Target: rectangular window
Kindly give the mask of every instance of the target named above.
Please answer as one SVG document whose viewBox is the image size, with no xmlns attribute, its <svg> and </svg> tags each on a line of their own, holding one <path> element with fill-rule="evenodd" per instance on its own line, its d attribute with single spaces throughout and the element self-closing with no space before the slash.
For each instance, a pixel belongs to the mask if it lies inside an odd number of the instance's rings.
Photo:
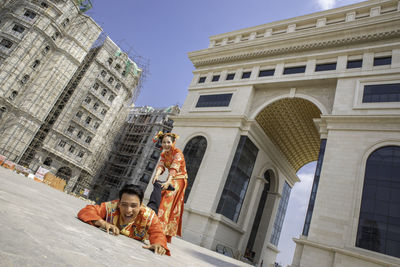
<svg viewBox="0 0 400 267">
<path fill-rule="evenodd" d="M 61 140 L 58 145 L 59 146 L 63 148 L 64 146 L 65 148 L 66 142 L 65 141 Z"/>
<path fill-rule="evenodd" d="M 150 175 L 145 173 L 144 173 L 140 179 L 141 182 L 148 183 L 150 179 Z"/>
<path fill-rule="evenodd" d="M 214 75 L 212 78 L 212 82 L 216 82 L 219 81 L 220 75 Z"/>
<path fill-rule="evenodd" d="M 12 30 L 19 33 L 23 33 L 25 29 L 24 27 L 16 24 L 16 25 L 13 26 Z"/>
<path fill-rule="evenodd" d="M 216 212 L 225 216 L 235 222 L 238 220 L 249 182 L 258 153 L 258 149 L 247 136 L 241 136 L 235 154 L 220 200 Z"/>
<path fill-rule="evenodd" d="M 271 69 L 269 70 L 260 70 L 258 77 L 260 77 L 273 76 L 275 71 L 275 69 Z"/>
<path fill-rule="evenodd" d="M 347 69 L 356 68 L 361 68 L 362 66 L 362 61 L 363 63 L 362 59 L 358 60 L 349 60 L 347 63 Z"/>
<path fill-rule="evenodd" d="M 323 71 L 336 70 L 336 61 L 335 63 L 331 63 L 317 64 L 315 70 L 316 72 Z"/>
<path fill-rule="evenodd" d="M 32 11 L 28 10 L 26 10 L 24 14 L 24 16 L 30 19 L 34 19 L 36 15 L 37 14 Z"/>
<path fill-rule="evenodd" d="M 10 48 L 11 48 L 13 44 L 10 40 L 6 39 L 2 39 L 0 43 L 0 45 L 4 47 L 9 49 Z"/>
<path fill-rule="evenodd" d="M 88 125 L 90 122 L 91 122 L 92 118 L 88 116 L 85 121 Z"/>
<path fill-rule="evenodd" d="M 272 231 L 270 242 L 277 247 L 278 245 L 281 232 L 285 216 L 288 203 L 291 190 L 290 185 L 286 182 L 285 182 L 282 193 L 282 196 L 280 200 Z"/>
<path fill-rule="evenodd" d="M 364 88 L 362 103 L 386 102 L 400 102 L 400 83 L 394 83 L 392 84 L 385 84 L 369 85 L 365 85 Z"/>
<path fill-rule="evenodd" d="M 391 65 L 392 57 L 390 56 L 386 56 L 388 57 L 378 57 L 374 58 L 374 61 L 373 66 L 390 65 Z"/>
<path fill-rule="evenodd" d="M 251 72 L 243 72 L 242 75 L 242 79 L 245 79 L 250 78 L 251 74 Z"/>
<path fill-rule="evenodd" d="M 67 132 L 72 133 L 73 133 L 73 132 L 75 128 L 75 127 L 70 125 L 67 130 Z"/>
<path fill-rule="evenodd" d="M 227 74 L 226 79 L 227 80 L 233 80 L 235 76 L 235 73 L 229 73 L 231 74 Z"/>
<path fill-rule="evenodd" d="M 200 77 L 198 83 L 204 83 L 206 79 L 206 77 Z"/>
<path fill-rule="evenodd" d="M 79 151 L 77 156 L 80 158 L 83 158 L 84 154 L 84 152 L 83 151 Z"/>
<path fill-rule="evenodd" d="M 75 151 L 75 147 L 74 146 L 70 146 L 69 150 L 67 150 L 71 153 L 73 153 Z"/>
<path fill-rule="evenodd" d="M 304 73 L 306 68 L 306 66 L 298 66 L 294 67 L 286 67 L 284 70 L 283 74 L 291 74 Z"/>
<path fill-rule="evenodd" d="M 233 94 L 231 93 L 229 94 L 224 94 L 208 95 L 204 95 L 200 96 L 198 101 L 196 105 L 196 107 L 224 107 L 229 106 L 231 99 Z"/>
</svg>

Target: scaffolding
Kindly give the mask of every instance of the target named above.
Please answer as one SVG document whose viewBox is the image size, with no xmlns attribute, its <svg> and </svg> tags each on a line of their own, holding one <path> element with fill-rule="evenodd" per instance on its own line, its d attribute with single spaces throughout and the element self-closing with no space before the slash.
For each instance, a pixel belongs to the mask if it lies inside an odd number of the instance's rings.
<svg viewBox="0 0 400 267">
<path fill-rule="evenodd" d="M 61 167 L 55 174 L 68 182 L 71 178 L 72 169 L 76 171 L 78 177 L 74 176 L 75 181 L 67 191 L 79 193 L 83 189 L 91 188 L 92 179 L 101 168 L 110 152 L 114 138 L 119 131 L 119 127 L 124 123 L 128 111 L 127 107 L 136 100 L 148 71 L 148 62 L 132 50 L 131 46 L 127 52 L 116 45 L 115 51 L 108 51 L 111 57 L 124 61 L 123 70 L 134 78 L 136 84 L 132 85 L 133 79 L 129 80 L 129 90 L 132 96 L 129 104 L 120 108 L 117 112 L 116 119 L 107 123 L 107 140 L 103 140 L 99 150 L 93 151 L 91 147 L 82 145 L 71 139 L 71 143 L 80 149 L 95 153 L 93 162 L 79 162 L 47 145 L 53 134 L 58 136 L 54 139 L 65 136 L 58 124 L 66 124 L 66 108 L 75 100 L 75 96 L 84 80 L 86 84 L 94 83 L 97 78 L 93 76 L 88 76 L 89 68 L 104 45 L 107 34 L 102 32 L 89 51 L 82 62 L 71 77 L 71 73 L 67 73 L 68 68 L 58 68 L 56 60 L 51 52 L 55 45 L 50 44 L 50 53 L 42 51 L 33 44 L 35 38 L 29 38 L 27 42 L 15 44 L 6 57 L 4 61 L 0 61 L 0 65 L 7 64 L 4 68 L 0 69 L 0 86 L 6 90 L 10 88 L 21 88 L 18 96 L 17 101 L 9 101 L 4 97 L 0 97 L 0 137 L 5 137 L 5 131 L 7 136 L 3 141 L 7 143 L 6 139 L 18 134 L 17 138 L 13 138 L 13 144 L 6 147 L 0 147 L 0 154 L 5 154 L 7 158 L 22 166 L 29 167 L 34 173 L 43 163 L 45 168 L 48 162 L 57 161 Z M 34 103 L 35 99 L 45 96 L 51 95 L 51 101 L 44 116 L 38 117 L 30 107 L 23 111 L 19 106 L 19 102 L 22 98 L 29 99 Z M 38 70 L 34 71 L 27 64 L 21 72 L 21 65 L 22 57 L 28 57 L 28 53 L 43 54 L 44 58 Z M 64 84 L 62 89 L 53 90 L 38 94 L 33 88 L 52 88 L 52 83 L 59 84 Z M 81 11 L 85 12 L 92 7 L 91 1 L 77 1 Z M 20 84 L 20 75 L 24 75 L 25 69 L 33 72 L 25 84 Z M 79 15 L 71 21 L 71 26 L 83 25 L 85 18 Z M 7 58 L 15 55 L 14 51 L 18 49 L 21 55 L 21 61 L 8 61 Z M 46 70 L 49 74 L 37 71 L 47 64 L 54 64 L 54 68 Z M 14 76 L 13 84 L 9 83 L 5 86 L 3 77 Z M 16 153 L 11 153 L 17 145 L 25 148 Z M 40 16 L 32 25 L 39 22 Z M 80 36 L 82 40 L 77 41 L 85 41 L 84 36 Z M 121 76 L 121 83 L 126 80 Z M 113 70 L 108 66 L 111 74 Z M 25 50 L 21 51 L 22 44 Z"/>
<path fill-rule="evenodd" d="M 145 188 L 149 182 L 158 160 L 161 152 L 159 143 L 154 144 L 152 140 L 155 134 L 160 131 L 166 132 L 170 132 L 173 126 L 173 122 L 168 116 L 179 114 L 180 110 L 178 106 L 174 106 L 166 108 L 159 108 L 155 109 L 151 107 L 146 106 L 131 108 L 128 118 L 121 129 L 115 141 L 108 161 L 99 173 L 94 183 L 94 191 L 90 197 L 98 202 L 105 201 L 114 198 L 119 189 L 125 184 L 129 183 L 133 183 Z"/>
</svg>

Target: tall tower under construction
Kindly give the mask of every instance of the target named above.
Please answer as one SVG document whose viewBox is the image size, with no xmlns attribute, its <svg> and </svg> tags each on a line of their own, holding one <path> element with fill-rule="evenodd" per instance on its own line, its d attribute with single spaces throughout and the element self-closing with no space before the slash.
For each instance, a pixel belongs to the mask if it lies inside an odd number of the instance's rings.
<svg viewBox="0 0 400 267">
<path fill-rule="evenodd" d="M 137 96 L 141 70 L 132 59 L 104 34 L 98 38 L 102 30 L 91 18 L 83 13 L 86 7 L 81 1 L 61 0 L 57 1 L 7 1 L 0 4 L 0 153 L 15 162 L 28 167 L 34 171 L 41 166 L 67 181 L 66 191 L 79 192 L 87 188 L 108 153 L 115 135 L 129 113 L 127 107 Z"/>
</svg>

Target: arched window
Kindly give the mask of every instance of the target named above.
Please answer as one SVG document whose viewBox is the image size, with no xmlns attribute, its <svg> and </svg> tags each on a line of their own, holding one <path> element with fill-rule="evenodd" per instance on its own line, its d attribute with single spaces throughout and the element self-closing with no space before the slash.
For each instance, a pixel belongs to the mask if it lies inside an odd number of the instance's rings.
<svg viewBox="0 0 400 267">
<path fill-rule="evenodd" d="M 400 257 L 400 166 L 400 146 L 387 146 L 378 149 L 371 153 L 366 163 L 364 182 L 359 220 L 356 245 L 358 247 L 374 251 L 396 257 Z"/>
<path fill-rule="evenodd" d="M 107 90 L 105 89 L 103 89 L 101 93 L 102 96 L 105 96 L 107 94 Z"/>
<path fill-rule="evenodd" d="M 50 51 L 50 47 L 48 44 L 43 50 L 42 52 L 44 56 L 45 55 Z"/>
<path fill-rule="evenodd" d="M 23 84 L 27 83 L 27 82 L 29 79 L 30 78 L 29 75 L 24 75 L 22 79 L 21 80 L 22 85 Z"/>
<path fill-rule="evenodd" d="M 196 176 L 204 155 L 205 151 L 207 147 L 207 143 L 206 139 L 202 136 L 196 136 L 189 141 L 185 147 L 183 152 L 186 164 L 188 176 L 188 184 L 185 193 L 185 197 L 184 202 L 186 203 L 192 187 Z"/>
<path fill-rule="evenodd" d="M 0 119 L 1 119 L 3 114 L 7 111 L 6 107 L 1 107 L 0 110 Z"/>
<path fill-rule="evenodd" d="M 12 100 L 13 100 L 17 97 L 18 93 L 17 91 L 14 91 L 10 94 L 9 99 Z"/>
<path fill-rule="evenodd" d="M 32 68 L 35 69 L 39 66 L 40 62 L 40 60 L 35 60 L 33 64 L 32 63 Z"/>
<path fill-rule="evenodd" d="M 52 159 L 49 157 L 48 157 L 44 160 L 43 164 L 47 166 L 51 166 L 52 162 Z"/>
</svg>

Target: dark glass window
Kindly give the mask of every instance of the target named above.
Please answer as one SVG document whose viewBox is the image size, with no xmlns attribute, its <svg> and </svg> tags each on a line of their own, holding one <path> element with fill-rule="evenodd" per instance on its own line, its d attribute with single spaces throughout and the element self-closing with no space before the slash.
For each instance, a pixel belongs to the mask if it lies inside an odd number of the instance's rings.
<svg viewBox="0 0 400 267">
<path fill-rule="evenodd" d="M 219 81 L 220 75 L 214 75 L 212 78 L 212 82 L 216 82 Z"/>
<path fill-rule="evenodd" d="M 229 73 L 231 74 L 227 74 L 226 79 L 227 80 L 233 80 L 235 76 L 235 73 Z"/>
<path fill-rule="evenodd" d="M 47 166 L 51 166 L 52 162 L 52 159 L 49 157 L 47 157 L 43 163 L 43 164 Z"/>
<path fill-rule="evenodd" d="M 282 197 L 281 197 L 276 216 L 270 241 L 273 244 L 277 247 L 278 245 L 281 232 L 286 212 L 291 190 L 291 188 L 287 182 L 285 182 L 282 193 Z"/>
<path fill-rule="evenodd" d="M 256 214 L 254 220 L 247 246 L 248 251 L 253 251 L 253 248 L 254 244 L 257 234 L 259 226 L 261 222 L 262 217 L 265 206 L 267 199 L 269 189 L 270 191 L 271 177 L 271 173 L 273 173 L 269 170 L 267 170 L 264 175 L 265 182 L 264 186 L 258 206 Z"/>
<path fill-rule="evenodd" d="M 358 247 L 396 257 L 400 257 L 400 175 L 400 146 L 387 146 L 378 149 L 371 153 L 366 163 L 364 182 L 359 220 L 356 245 Z"/>
<path fill-rule="evenodd" d="M 185 194 L 184 202 L 186 203 L 198 171 L 204 155 L 205 151 L 207 147 L 207 143 L 206 139 L 202 136 L 196 136 L 189 141 L 186 145 L 183 152 L 186 164 L 187 171 L 188 177 L 188 182 Z"/>
<path fill-rule="evenodd" d="M 23 33 L 25 29 L 23 26 L 19 25 L 17 25 L 17 24 L 13 26 L 12 30 L 19 33 Z"/>
<path fill-rule="evenodd" d="M 322 139 L 320 145 L 320 149 L 316 168 L 313 183 L 311 192 L 307 211 L 304 225 L 302 234 L 305 236 L 308 236 L 309 229 L 311 221 L 316 196 L 319 183 L 320 175 L 325 151 L 326 143 L 326 139 Z"/>
<path fill-rule="evenodd" d="M 316 72 L 323 71 L 336 70 L 336 62 L 334 63 L 329 63 L 321 64 L 317 64 L 315 70 Z"/>
<path fill-rule="evenodd" d="M 146 173 L 144 173 L 140 179 L 141 182 L 148 183 L 150 179 L 150 175 Z"/>
<path fill-rule="evenodd" d="M 306 68 L 306 66 L 298 66 L 294 67 L 286 67 L 284 70 L 283 74 L 291 74 L 304 73 Z"/>
<path fill-rule="evenodd" d="M 224 94 L 208 95 L 204 95 L 200 96 L 198 101 L 196 105 L 196 107 L 220 107 L 229 106 L 232 97 L 232 93 L 228 94 Z"/>
<path fill-rule="evenodd" d="M 32 11 L 28 10 L 26 10 L 24 14 L 25 17 L 32 19 L 34 19 L 36 15 L 37 14 Z"/>
<path fill-rule="evenodd" d="M 237 222 L 247 189 L 256 159 L 258 153 L 258 149 L 247 136 L 241 136 L 225 185 L 217 208 L 217 213 L 221 214 L 235 222 Z"/>
<path fill-rule="evenodd" d="M 347 67 L 348 69 L 355 68 L 361 68 L 362 66 L 362 61 L 363 63 L 362 59 L 358 60 L 349 60 L 347 63 Z"/>
<path fill-rule="evenodd" d="M 250 78 L 251 74 L 251 72 L 243 72 L 242 75 L 242 79 L 245 79 Z"/>
<path fill-rule="evenodd" d="M 10 40 L 6 39 L 2 39 L 0 43 L 0 45 L 4 46 L 6 48 L 11 48 L 13 44 Z"/>
<path fill-rule="evenodd" d="M 268 70 L 260 70 L 259 74 L 258 76 L 260 77 L 273 76 L 275 71 L 275 69 L 272 69 Z"/>
<path fill-rule="evenodd" d="M 373 66 L 390 65 L 391 65 L 392 57 L 390 56 L 386 56 L 388 57 L 380 57 L 374 58 L 374 61 Z"/>
<path fill-rule="evenodd" d="M 369 85 L 365 85 L 364 88 L 362 103 L 385 102 L 400 102 L 400 83 L 396 83 L 394 84 L 387 84 Z"/>
<path fill-rule="evenodd" d="M 198 83 L 204 83 L 206 79 L 206 77 L 200 77 Z"/>
</svg>

